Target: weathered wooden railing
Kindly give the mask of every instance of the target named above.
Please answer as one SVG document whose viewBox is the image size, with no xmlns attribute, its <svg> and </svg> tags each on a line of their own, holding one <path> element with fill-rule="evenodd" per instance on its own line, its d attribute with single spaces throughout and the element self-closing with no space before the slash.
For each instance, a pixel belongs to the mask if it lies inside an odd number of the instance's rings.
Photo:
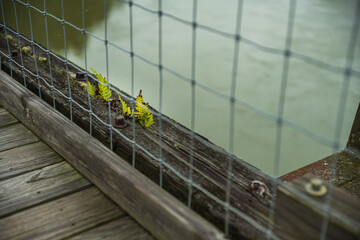
<svg viewBox="0 0 360 240">
<path fill-rule="evenodd" d="M 250 187 L 252 181 L 257 180 L 266 184 L 271 191 L 274 184 L 270 177 L 262 173 L 242 160 L 234 159 L 230 205 L 251 219 L 255 225 L 232 211 L 229 220 L 231 238 L 265 239 L 268 227 L 273 226 L 273 237 L 284 239 L 317 239 L 321 231 L 322 218 L 328 215 L 328 235 L 330 239 L 345 239 L 338 236 L 346 236 L 350 239 L 358 239 L 360 235 L 360 204 L 347 194 L 335 189 L 332 196 L 331 211 L 324 211 L 321 204 L 325 199 L 299 194 L 304 192 L 304 185 L 311 177 L 307 176 L 289 185 L 277 182 L 277 197 L 271 192 L 268 197 L 263 198 L 255 194 Z M 126 210 L 133 212 L 134 218 L 151 230 L 153 224 L 169 228 L 166 236 L 176 237 L 171 232 L 180 233 L 171 226 L 178 226 L 175 220 L 170 218 L 172 209 L 162 199 L 153 188 L 146 189 L 145 183 L 125 173 L 131 171 L 128 165 L 112 160 L 116 156 L 111 153 L 103 154 L 104 148 L 87 136 L 74 130 L 71 126 L 66 127 L 54 117 L 48 115 L 49 107 L 32 101 L 35 97 L 28 92 L 23 93 L 19 85 L 3 73 L 1 73 L 0 88 L 0 102 L 38 135 L 43 136 L 49 145 L 71 160 L 73 165 Z M 42 99 L 52 105 L 54 94 L 56 110 L 70 117 L 69 106 L 70 101 L 56 91 L 61 91 L 64 95 L 68 95 L 67 70 L 74 73 L 79 71 L 73 65 L 68 65 L 35 46 L 35 55 L 47 59 L 38 63 L 38 71 L 36 73 L 33 52 L 22 52 L 23 66 L 20 59 L 18 41 L 14 34 L 10 34 L 15 41 L 8 40 L 11 50 L 19 51 L 11 59 L 7 57 L 8 51 L 4 31 L 2 31 L 0 48 L 2 60 L 2 69 L 22 84 L 25 79 L 28 89 L 37 94 L 40 90 Z M 123 135 L 132 140 L 134 126 L 136 135 L 136 143 L 158 158 L 159 145 L 162 147 L 162 160 L 184 176 L 188 177 L 190 156 L 190 138 L 186 128 L 167 118 L 162 123 L 162 145 L 159 144 L 158 127 L 157 122 L 152 132 L 128 121 L 128 127 L 121 130 Z M 229 154 L 197 135 L 194 141 L 193 181 L 221 201 L 225 201 L 228 163 Z M 193 188 L 192 201 L 192 209 L 207 219 L 219 228 L 223 229 L 225 217 L 225 210 L 223 206 L 199 189 Z M 85 130 L 89 130 L 89 113 L 83 110 L 89 107 L 87 94 L 75 80 L 71 79 L 72 98 L 78 104 L 72 103 L 72 121 Z M 186 202 L 188 195 L 188 183 L 163 165 L 163 188 L 182 201 Z M 144 152 L 135 148 L 136 169 L 157 183 L 159 178 L 159 162 Z M 125 161 L 131 162 L 133 155 L 133 145 L 121 136 L 113 133 L 113 151 Z M 106 145 L 109 145 L 110 129 L 96 118 L 92 117 L 92 135 Z M 91 98 L 92 111 L 105 122 L 109 123 L 107 106 Z M 50 60 L 55 91 L 39 80 L 37 76 L 50 81 L 49 64 Z M 274 223 L 269 218 L 273 200 L 276 205 Z M 30 42 L 20 37 L 21 46 L 31 46 Z M 186 209 L 176 205 L 174 211 L 179 214 Z M 112 110 L 112 122 L 118 113 Z M 87 159 L 86 154 L 94 154 L 94 158 Z M 199 227 L 197 218 L 192 229 Z M 160 219 L 151 221 L 152 216 Z M 138 220 L 145 216 L 146 220 Z M 61 121 L 67 120 L 62 116 Z M 148 197 L 142 202 L 144 196 Z"/>
</svg>

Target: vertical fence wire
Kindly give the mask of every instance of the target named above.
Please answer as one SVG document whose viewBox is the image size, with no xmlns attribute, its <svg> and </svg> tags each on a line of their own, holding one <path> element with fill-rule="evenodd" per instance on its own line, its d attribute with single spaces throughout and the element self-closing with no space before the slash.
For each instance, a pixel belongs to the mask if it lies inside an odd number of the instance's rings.
<svg viewBox="0 0 360 240">
<path fill-rule="evenodd" d="M 334 133 L 334 140 L 335 140 L 333 148 L 334 152 L 338 151 L 340 149 L 340 145 L 341 131 L 342 131 L 347 99 L 349 86 L 351 78 L 351 71 L 354 59 L 354 56 L 356 48 L 356 44 L 359 30 L 360 12 L 360 0 L 358 0 L 356 4 L 353 22 L 351 32 L 350 40 L 348 46 L 346 57 L 345 70 L 343 75 L 343 79 L 342 83 L 341 92 L 337 114 L 336 125 Z M 324 203 L 325 207 L 325 211 L 324 216 L 322 221 L 321 230 L 320 240 L 324 240 L 326 239 L 329 221 L 329 214 L 331 210 L 331 203 L 333 194 L 334 186 L 330 184 L 329 190 Z M 334 155 L 331 159 L 331 179 L 334 183 L 336 179 L 337 159 Z"/>
<path fill-rule="evenodd" d="M 191 120 L 190 143 L 190 164 L 189 168 L 188 195 L 188 207 L 191 208 L 192 197 L 193 189 L 193 174 L 194 142 L 195 120 L 195 104 L 196 98 L 195 100 L 196 94 L 195 96 L 196 78 L 196 41 L 197 19 L 197 0 L 193 0 L 192 28 L 192 44 L 191 67 Z"/>
<path fill-rule="evenodd" d="M 234 150 L 234 140 L 235 108 L 235 100 L 236 90 L 237 74 L 239 62 L 240 45 L 241 37 L 240 32 L 241 34 L 241 22 L 242 16 L 243 0 L 238 0 L 237 3 L 236 21 L 235 26 L 234 45 L 232 73 L 231 77 L 230 98 L 229 97 L 230 109 L 229 132 L 229 141 L 228 164 L 226 184 L 225 209 L 225 219 L 224 226 L 225 236 L 229 237 L 229 230 L 230 210 L 231 202 L 230 204 L 231 192 L 232 173 L 234 156 L 233 154 Z"/>
<path fill-rule="evenodd" d="M 17 33 L 16 35 L 18 43 L 19 48 L 19 52 L 21 61 L 21 65 L 23 76 L 23 83 L 26 88 L 26 78 L 25 74 L 24 65 L 23 57 L 21 44 L 19 35 L 19 31 L 18 20 L 17 16 L 16 5 L 15 1 L 13 1 L 13 5 L 15 18 L 16 29 Z"/>
<path fill-rule="evenodd" d="M 67 45 L 65 25 L 64 8 L 64 0 L 61 0 L 62 21 L 63 34 L 64 38 L 64 53 L 66 70 L 66 74 L 68 86 L 69 100 L 70 120 L 73 121 L 72 116 L 73 118 L 72 109 L 72 102 L 73 100 L 71 94 L 71 88 L 69 74 L 68 62 L 67 53 Z"/>
<path fill-rule="evenodd" d="M 38 83 L 38 95 L 41 99 L 41 86 L 40 82 L 38 66 L 37 61 L 36 52 L 35 47 L 33 34 L 32 21 L 30 8 L 30 4 L 29 0 L 27 0 L 27 2 L 26 6 L 28 11 L 29 21 L 30 28 L 31 44 L 33 53 L 35 69 L 36 73 L 36 75 Z"/>
<path fill-rule="evenodd" d="M 158 0 L 158 11 L 151 10 L 131 1 L 125 1 L 129 6 L 130 42 L 130 49 L 129 53 L 131 61 L 131 95 L 134 96 L 134 87 L 135 75 L 134 56 L 159 69 L 159 111 L 158 115 L 159 123 L 159 157 L 155 157 L 136 142 L 135 118 L 133 118 L 132 141 L 128 140 L 132 145 L 132 165 L 135 166 L 135 158 L 136 148 L 138 148 L 159 162 L 159 185 L 163 187 L 163 167 L 165 166 L 175 173 L 188 183 L 188 205 L 191 209 L 193 187 L 198 189 L 222 205 L 225 209 L 225 233 L 229 237 L 229 224 L 231 211 L 245 219 L 249 217 L 231 206 L 231 190 L 233 162 L 235 158 L 233 154 L 234 144 L 235 104 L 243 103 L 236 98 L 236 88 L 238 61 L 240 49 L 240 41 L 267 52 L 278 54 L 277 50 L 264 47 L 241 36 L 242 0 L 238 0 L 236 25 L 235 34 L 229 34 L 197 23 L 197 0 L 193 0 L 192 21 L 188 22 L 163 12 L 162 5 L 162 0 Z M 193 171 L 195 131 L 195 108 L 196 86 L 229 100 L 230 104 L 229 144 L 226 189 L 226 202 L 221 200 L 193 181 Z M 190 137 L 190 164 L 188 177 L 182 175 L 164 161 L 162 154 L 162 124 L 163 118 L 162 114 L 163 88 L 163 70 L 170 72 L 191 84 L 191 129 L 188 133 Z M 202 85 L 196 81 L 196 35 L 199 28 L 227 37 L 234 38 L 234 51 L 230 95 L 222 95 L 208 87 Z M 291 122 L 284 120 L 285 98 L 291 57 L 298 58 L 303 55 L 291 51 L 291 46 L 296 9 L 296 0 L 291 0 L 289 6 L 285 46 L 285 50 L 278 50 L 284 57 L 283 62 L 280 93 L 279 98 L 277 115 L 268 118 L 276 121 L 275 159 L 272 180 L 273 184 L 272 191 L 274 198 L 271 203 L 269 214 L 269 224 L 267 230 L 251 219 L 246 220 L 261 231 L 267 234 L 268 238 L 278 238 L 273 232 L 274 217 L 276 206 L 277 180 L 280 164 L 282 129 L 284 125 L 292 127 L 302 133 L 307 132 L 303 129 L 294 127 Z M 163 64 L 163 23 L 164 15 L 192 27 L 191 79 L 186 78 L 167 68 Z M 159 28 L 158 35 L 158 63 L 154 63 L 134 53 L 133 16 L 133 6 L 158 15 L 158 24 Z M 351 38 L 348 46 L 347 57 L 343 78 L 334 138 L 328 142 L 333 142 L 333 149 L 337 151 L 340 147 L 340 139 L 351 75 L 358 76 L 356 71 L 352 69 L 359 25 L 360 0 L 358 0 L 352 29 Z M 54 90 L 58 90 L 54 87 L 51 69 L 51 60 L 50 55 L 54 56 L 49 50 L 49 44 L 47 16 L 51 16 L 61 22 L 63 26 L 66 70 L 69 90 L 70 116 L 72 120 L 72 102 L 68 64 L 67 51 L 65 23 L 77 29 L 73 24 L 66 22 L 64 18 L 64 4 L 62 0 L 62 19 L 58 19 L 46 11 L 46 0 L 44 0 L 44 11 L 39 11 L 44 14 L 46 33 L 46 51 L 48 58 L 53 104 L 55 109 L 55 99 Z M 104 40 L 85 30 L 85 11 L 84 0 L 82 0 L 82 28 L 78 30 L 83 32 L 83 41 L 85 60 L 86 83 L 89 83 L 87 67 L 86 40 L 86 33 L 104 42 L 106 54 L 106 66 L 107 90 L 110 91 L 108 43 L 120 49 L 108 40 L 107 17 L 107 0 L 104 0 L 105 35 Z M 113 148 L 112 134 L 113 130 L 118 133 L 112 126 L 111 107 L 110 101 L 108 101 L 109 123 L 103 122 L 97 115 L 92 112 L 90 95 L 87 90 L 89 106 L 90 128 L 90 134 L 92 134 L 92 115 L 110 129 L 110 148 Z M 332 187 L 327 197 L 325 206 L 322 210 L 326 213 L 322 223 L 321 234 L 321 240 L 326 238 L 332 193 Z M 41 96 L 41 88 L 33 38 L 30 6 L 35 9 L 28 1 L 26 5 L 28 9 L 31 33 L 31 42 L 33 49 L 40 98 Z M 301 59 L 316 66 L 326 68 L 330 71 L 336 71 L 331 66 L 322 64 L 306 56 Z M 17 39 L 21 54 L 21 49 L 15 1 L 13 1 L 16 23 Z M 6 39 L 9 55 L 10 69 L 12 77 L 12 62 L 18 64 L 12 57 L 8 37 Z M 3 25 L 6 37 L 8 28 L 5 23 L 3 1 L 0 0 L 3 18 Z M 337 168 L 336 159 L 332 160 L 331 173 L 333 179 Z M 21 55 L 21 64 L 24 76 L 24 83 L 26 85 L 23 59 Z M 132 110 L 136 101 L 131 99 Z M 321 138 L 318 142 L 324 142 Z M 248 104 L 251 110 L 252 105 Z"/>
<path fill-rule="evenodd" d="M 237 9 L 234 40 L 233 64 L 232 69 L 231 85 L 229 103 L 230 103 L 229 138 L 229 142 L 228 167 L 227 172 L 226 191 L 225 220 L 225 224 L 224 228 L 226 237 L 229 237 L 229 226 L 230 210 L 229 208 L 231 204 L 230 200 L 231 196 L 232 177 L 233 161 L 234 155 L 233 157 L 234 143 L 234 133 L 235 111 L 236 84 L 237 82 L 237 74 L 239 62 L 239 58 L 241 35 L 241 27 L 242 17 L 243 1 L 239 0 L 237 2 Z"/>
<path fill-rule="evenodd" d="M 158 57 L 159 65 L 159 117 L 158 115 L 159 123 L 158 131 L 159 133 L 159 157 L 160 161 L 159 166 L 159 185 L 162 189 L 163 185 L 163 169 L 162 148 L 162 112 L 163 90 L 163 79 L 162 58 L 162 0 L 159 0 L 158 3 L 158 49 L 159 53 Z"/>
<path fill-rule="evenodd" d="M 93 118 L 92 105 L 89 90 L 89 78 L 88 74 L 87 57 L 87 44 L 86 39 L 85 20 L 85 7 L 84 0 L 82 0 L 81 7 L 82 5 L 82 31 L 83 41 L 84 57 L 85 73 L 87 88 L 87 93 L 89 108 L 89 133 L 92 137 L 92 116 Z"/>
<path fill-rule="evenodd" d="M 269 240 L 272 234 L 274 218 L 276 206 L 277 194 L 277 183 L 276 179 L 278 178 L 280 162 L 281 146 L 282 133 L 283 121 L 283 116 L 284 112 L 286 91 L 290 64 L 291 51 L 291 47 L 296 10 L 296 0 L 291 0 L 289 6 L 286 35 L 285 44 L 284 56 L 282 69 L 281 86 L 278 104 L 278 110 L 276 126 L 275 154 L 273 173 L 272 180 L 272 192 L 273 198 L 271 201 L 271 207 L 269 213 L 269 217 L 268 232 L 267 237 Z"/>
<path fill-rule="evenodd" d="M 107 91 L 109 94 L 110 89 L 110 85 L 109 66 L 108 47 L 108 39 L 107 20 L 107 0 L 104 0 L 104 14 L 105 34 L 105 41 L 104 39 L 106 58 L 106 80 L 107 78 L 106 85 Z M 111 104 L 110 95 L 108 95 L 107 104 L 108 102 L 108 109 L 109 123 L 109 127 L 110 135 L 109 133 L 110 145 L 110 149 L 113 150 L 113 141 L 112 137 L 113 133 L 112 121 L 111 112 Z"/>
<path fill-rule="evenodd" d="M 9 40 L 6 23 L 5 21 L 5 17 L 3 4 L 3 0 L 1 0 L 1 4 L 2 12 L 3 21 L 5 34 L 5 38 L 7 46 L 9 56 L 8 57 L 10 64 L 10 76 L 13 77 L 13 70 L 12 61 L 11 61 L 12 59 L 10 47 Z"/>
<path fill-rule="evenodd" d="M 134 55 L 133 36 L 133 4 L 132 0 L 131 0 L 127 3 L 129 4 L 129 14 L 130 34 L 130 49 L 131 67 L 131 96 L 134 96 Z M 136 144 L 136 137 L 135 126 L 136 128 L 135 121 L 135 117 L 133 117 L 132 120 L 133 126 L 132 131 L 133 129 L 133 139 L 132 146 L 133 150 L 132 157 L 132 166 L 135 167 L 135 162 Z M 135 104 L 133 99 L 131 102 L 132 109 L 135 109 Z"/>
<path fill-rule="evenodd" d="M 43 1 L 44 10 L 43 14 L 44 16 L 45 24 L 46 42 L 46 46 L 47 59 L 49 67 L 50 78 L 51 86 L 52 97 L 53 101 L 53 106 L 55 110 L 56 108 L 55 96 L 54 89 L 53 79 L 52 72 L 51 59 L 49 42 L 48 29 L 47 17 L 46 6 L 46 0 Z"/>
</svg>

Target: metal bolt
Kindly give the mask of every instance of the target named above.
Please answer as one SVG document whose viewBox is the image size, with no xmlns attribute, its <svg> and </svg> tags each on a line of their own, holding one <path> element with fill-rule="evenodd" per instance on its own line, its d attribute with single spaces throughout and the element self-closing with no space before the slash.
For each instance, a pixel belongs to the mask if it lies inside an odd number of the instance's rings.
<svg viewBox="0 0 360 240">
<path fill-rule="evenodd" d="M 118 117 L 117 118 L 116 116 L 115 121 L 113 125 L 115 128 L 123 128 L 127 126 L 127 124 L 124 118 L 125 117 L 120 116 Z"/>
<path fill-rule="evenodd" d="M 78 80 L 84 80 L 85 76 L 85 73 L 83 72 L 77 72 L 76 75 L 75 79 Z"/>
<path fill-rule="evenodd" d="M 316 196 L 318 197 L 323 196 L 327 193 L 327 189 L 323 182 L 320 178 L 312 178 L 309 183 L 306 184 L 305 187 L 306 190 L 308 194 L 309 194 L 312 196 Z"/>
<path fill-rule="evenodd" d="M 12 51 L 11 49 L 11 57 L 18 57 L 19 56 L 18 51 L 17 49 L 13 49 Z"/>
</svg>

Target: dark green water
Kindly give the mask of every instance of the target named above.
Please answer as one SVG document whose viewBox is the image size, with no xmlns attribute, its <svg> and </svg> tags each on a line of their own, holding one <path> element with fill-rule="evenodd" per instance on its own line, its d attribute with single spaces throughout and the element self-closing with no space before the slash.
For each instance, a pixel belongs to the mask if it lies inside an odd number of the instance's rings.
<svg viewBox="0 0 360 240">
<path fill-rule="evenodd" d="M 302 0 L 297 3 L 292 45 L 291 50 L 339 67 L 345 66 L 346 56 L 355 10 L 355 0 Z M 297 124 L 323 137 L 332 139 L 334 135 L 343 76 L 316 67 L 303 61 L 291 58 L 285 99 L 284 118 Z M 236 98 L 246 102 L 267 113 L 277 114 L 281 83 L 283 56 L 267 53 L 241 42 L 240 47 L 236 89 Z M 234 150 L 235 154 L 268 173 L 273 174 L 275 149 L 276 123 L 238 105 L 235 108 Z M 233 40 L 199 29 L 197 33 L 196 72 L 196 81 L 227 95 L 231 94 L 231 80 L 234 45 Z M 266 1 L 256 0 L 244 1 L 241 30 L 241 35 L 262 45 L 273 48 L 284 49 L 289 5 L 289 0 Z M 158 69 L 136 58 L 134 64 L 134 88 L 131 81 L 131 63 L 129 55 L 109 45 L 109 79 L 111 83 L 136 96 L 139 89 L 143 89 L 144 99 L 159 110 L 160 83 Z M 197 87 L 195 101 L 195 130 L 223 148 L 229 149 L 229 138 L 230 106 L 229 102 Z M 192 28 L 164 16 L 163 21 L 162 37 L 163 65 L 189 78 L 191 77 L 191 52 Z M 280 160 L 280 174 L 299 168 L 332 153 L 333 149 L 318 142 L 288 127 L 283 127 Z M 164 71 L 163 85 L 162 112 L 189 127 L 191 122 L 191 85 Z M 133 43 L 135 53 L 153 62 L 158 63 L 158 16 L 133 7 Z M 236 11 L 236 1 L 209 1 L 199 0 L 197 22 L 230 33 L 235 33 Z M 129 9 L 128 5 L 115 0 L 109 0 L 107 4 L 107 39 L 130 51 L 130 38 Z M 85 29 L 101 38 L 105 38 L 104 1 L 86 0 L 84 9 Z M 345 145 L 360 98 L 360 79 L 352 76 L 348 92 L 341 138 L 341 143 Z M 85 61 L 82 33 L 70 26 L 66 25 L 66 40 L 68 59 L 84 67 Z M 88 65 L 96 69 L 106 75 L 106 55 L 104 43 L 88 35 L 86 52 Z M 60 54 L 65 55 L 62 24 L 48 15 L 48 33 L 50 49 Z M 192 21 L 192 1 L 163 1 L 163 11 L 189 21 Z M 82 29 L 82 6 L 80 0 L 64 0 L 64 19 Z M 31 8 L 34 39 L 46 47 L 46 33 L 44 15 Z M 17 2 L 16 7 L 20 32 L 30 37 L 28 8 Z M 6 23 L 15 29 L 15 20 L 13 4 L 10 0 L 3 0 Z M 46 11 L 62 19 L 62 8 L 60 0 L 46 0 Z M 360 71 L 360 37 L 357 38 L 353 69 Z M 134 1 L 155 11 L 158 7 L 158 1 Z M 42 1 L 30 1 L 31 4 L 41 10 L 45 9 Z"/>
</svg>

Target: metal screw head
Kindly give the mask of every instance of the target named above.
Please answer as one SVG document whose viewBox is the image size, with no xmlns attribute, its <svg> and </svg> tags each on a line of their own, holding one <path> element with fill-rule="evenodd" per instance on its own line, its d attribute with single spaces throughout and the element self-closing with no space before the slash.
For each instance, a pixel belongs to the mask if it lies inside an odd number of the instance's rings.
<svg viewBox="0 0 360 240">
<path fill-rule="evenodd" d="M 120 116 L 118 117 L 117 118 L 116 116 L 115 121 L 113 125 L 115 128 L 123 128 L 127 126 L 127 124 L 124 118 L 125 117 Z"/>
<path fill-rule="evenodd" d="M 309 183 L 308 182 L 305 186 L 306 192 L 312 196 L 316 196 L 318 197 L 323 196 L 327 193 L 327 189 L 323 182 L 320 178 L 312 178 Z"/>
</svg>

